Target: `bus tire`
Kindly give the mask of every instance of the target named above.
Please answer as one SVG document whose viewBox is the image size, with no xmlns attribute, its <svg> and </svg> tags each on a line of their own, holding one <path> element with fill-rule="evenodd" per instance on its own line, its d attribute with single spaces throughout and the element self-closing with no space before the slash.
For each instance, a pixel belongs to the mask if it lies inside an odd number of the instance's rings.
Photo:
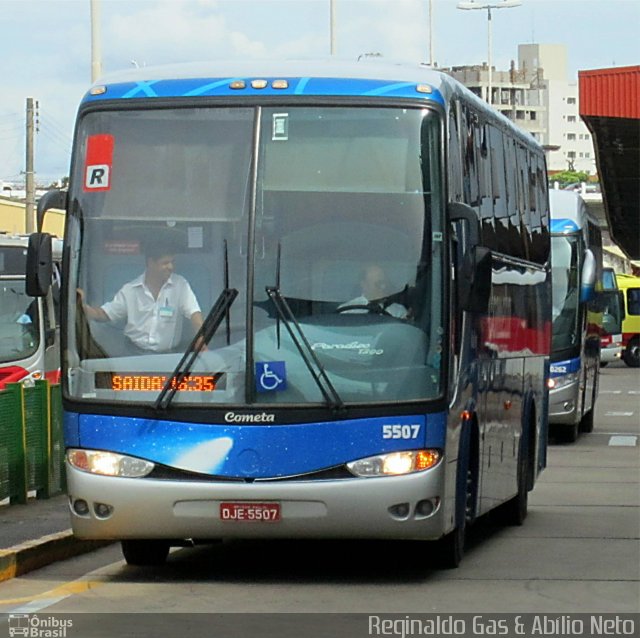
<svg viewBox="0 0 640 638">
<path fill-rule="evenodd" d="M 528 450 L 530 446 L 526 444 L 524 440 L 521 440 L 518 453 L 517 484 L 517 494 L 500 506 L 497 512 L 501 524 L 507 526 L 521 526 L 526 518 L 528 511 L 528 482 L 530 463 Z"/>
<path fill-rule="evenodd" d="M 467 521 L 472 522 L 475 517 L 475 501 L 477 494 L 478 450 L 478 437 L 477 422 L 471 421 L 467 440 L 468 447 L 464 448 L 463 465 L 460 469 L 459 481 L 457 486 L 456 519 L 456 528 L 450 532 L 436 542 L 437 565 L 443 569 L 453 569 L 458 567 L 462 560 L 464 553 L 466 538 Z"/>
<path fill-rule="evenodd" d="M 579 422 L 575 422 L 570 424 L 556 424 L 554 428 L 557 441 L 563 443 L 573 443 L 577 440 L 579 433 Z"/>
<path fill-rule="evenodd" d="M 579 425 L 579 429 L 581 433 L 590 433 L 593 431 L 594 425 L 595 408 L 598 388 L 594 385 L 592 400 L 591 409 L 583 415 Z"/>
<path fill-rule="evenodd" d="M 581 433 L 590 433 L 593 431 L 594 423 L 594 407 L 591 410 L 584 414 L 581 421 L 580 420 L 579 429 Z"/>
<path fill-rule="evenodd" d="M 640 367 L 640 338 L 636 336 L 629 343 L 623 353 L 622 357 L 624 361 L 627 366 L 635 368 Z"/>
<path fill-rule="evenodd" d="M 125 540 L 121 541 L 122 552 L 128 565 L 139 566 L 159 566 L 165 563 L 169 553 L 170 545 L 168 541 L 152 539 L 146 540 Z"/>
<path fill-rule="evenodd" d="M 436 558 L 438 567 L 442 569 L 453 569 L 458 568 L 463 558 L 466 535 L 466 524 L 464 520 L 454 529 L 436 542 Z"/>
</svg>

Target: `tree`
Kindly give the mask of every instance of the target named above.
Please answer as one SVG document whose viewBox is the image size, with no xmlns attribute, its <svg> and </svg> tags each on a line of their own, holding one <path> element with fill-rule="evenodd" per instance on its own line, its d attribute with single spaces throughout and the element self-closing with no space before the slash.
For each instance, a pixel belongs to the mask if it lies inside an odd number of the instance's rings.
<svg viewBox="0 0 640 638">
<path fill-rule="evenodd" d="M 566 170 L 549 176 L 549 180 L 553 182 L 557 181 L 561 186 L 589 181 L 589 174 L 583 171 L 570 171 Z"/>
</svg>

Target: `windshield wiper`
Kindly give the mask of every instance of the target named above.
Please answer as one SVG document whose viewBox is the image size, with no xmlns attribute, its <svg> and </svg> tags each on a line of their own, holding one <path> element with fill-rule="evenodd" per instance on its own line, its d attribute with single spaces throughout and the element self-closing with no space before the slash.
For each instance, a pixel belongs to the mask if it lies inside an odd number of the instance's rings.
<svg viewBox="0 0 640 638">
<path fill-rule="evenodd" d="M 181 383 L 190 372 L 195 361 L 202 348 L 210 343 L 223 319 L 226 319 L 226 334 L 227 344 L 230 344 L 230 315 L 229 310 L 238 293 L 236 289 L 230 288 L 228 258 L 228 246 L 226 238 L 223 242 L 224 247 L 223 251 L 224 267 L 223 271 L 224 279 L 224 288 L 218 298 L 209 311 L 203 323 L 192 340 L 178 364 L 166 382 L 155 402 L 155 409 L 167 409 L 171 402 Z"/>
<path fill-rule="evenodd" d="M 267 294 L 273 303 L 279 318 L 283 323 L 309 371 L 329 406 L 335 411 L 344 410 L 344 403 L 328 377 L 325 368 L 309 343 L 300 325 L 287 302 L 282 296 L 278 285 L 265 287 Z"/>
<path fill-rule="evenodd" d="M 238 293 L 237 289 L 227 287 L 221 293 L 209 312 L 184 353 L 176 367 L 165 383 L 155 402 L 154 407 L 158 410 L 168 408 L 181 383 L 189 375 L 195 361 L 204 346 L 210 342 L 223 320 L 228 316 L 228 312 Z"/>
</svg>

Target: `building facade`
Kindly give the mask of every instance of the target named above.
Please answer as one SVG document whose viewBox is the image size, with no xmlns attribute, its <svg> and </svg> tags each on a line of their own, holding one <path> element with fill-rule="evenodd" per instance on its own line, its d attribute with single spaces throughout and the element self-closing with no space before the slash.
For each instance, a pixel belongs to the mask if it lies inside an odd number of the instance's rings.
<svg viewBox="0 0 640 638">
<path fill-rule="evenodd" d="M 567 51 L 565 45 L 551 44 L 523 44 L 518 46 L 518 66 L 512 61 L 509 71 L 491 70 L 491 100 L 488 99 L 489 71 L 487 65 L 454 67 L 445 70 L 486 101 L 490 101 L 493 106 L 522 128 L 532 134 L 547 150 L 547 165 L 550 173 L 568 170 L 583 171 L 591 175 L 597 174 L 596 161 L 591 134 L 579 116 L 579 100 L 578 82 L 568 80 Z"/>
</svg>

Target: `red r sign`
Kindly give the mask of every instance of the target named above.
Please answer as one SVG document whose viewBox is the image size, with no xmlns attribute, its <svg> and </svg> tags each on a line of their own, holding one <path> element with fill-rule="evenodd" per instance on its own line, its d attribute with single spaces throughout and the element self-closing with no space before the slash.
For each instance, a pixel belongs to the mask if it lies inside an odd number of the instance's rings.
<svg viewBox="0 0 640 638">
<path fill-rule="evenodd" d="M 89 137 L 87 141 L 87 148 L 85 165 L 84 190 L 92 192 L 109 190 L 111 186 L 111 174 L 114 144 L 114 139 L 112 135 L 106 134 L 97 134 Z"/>
</svg>

